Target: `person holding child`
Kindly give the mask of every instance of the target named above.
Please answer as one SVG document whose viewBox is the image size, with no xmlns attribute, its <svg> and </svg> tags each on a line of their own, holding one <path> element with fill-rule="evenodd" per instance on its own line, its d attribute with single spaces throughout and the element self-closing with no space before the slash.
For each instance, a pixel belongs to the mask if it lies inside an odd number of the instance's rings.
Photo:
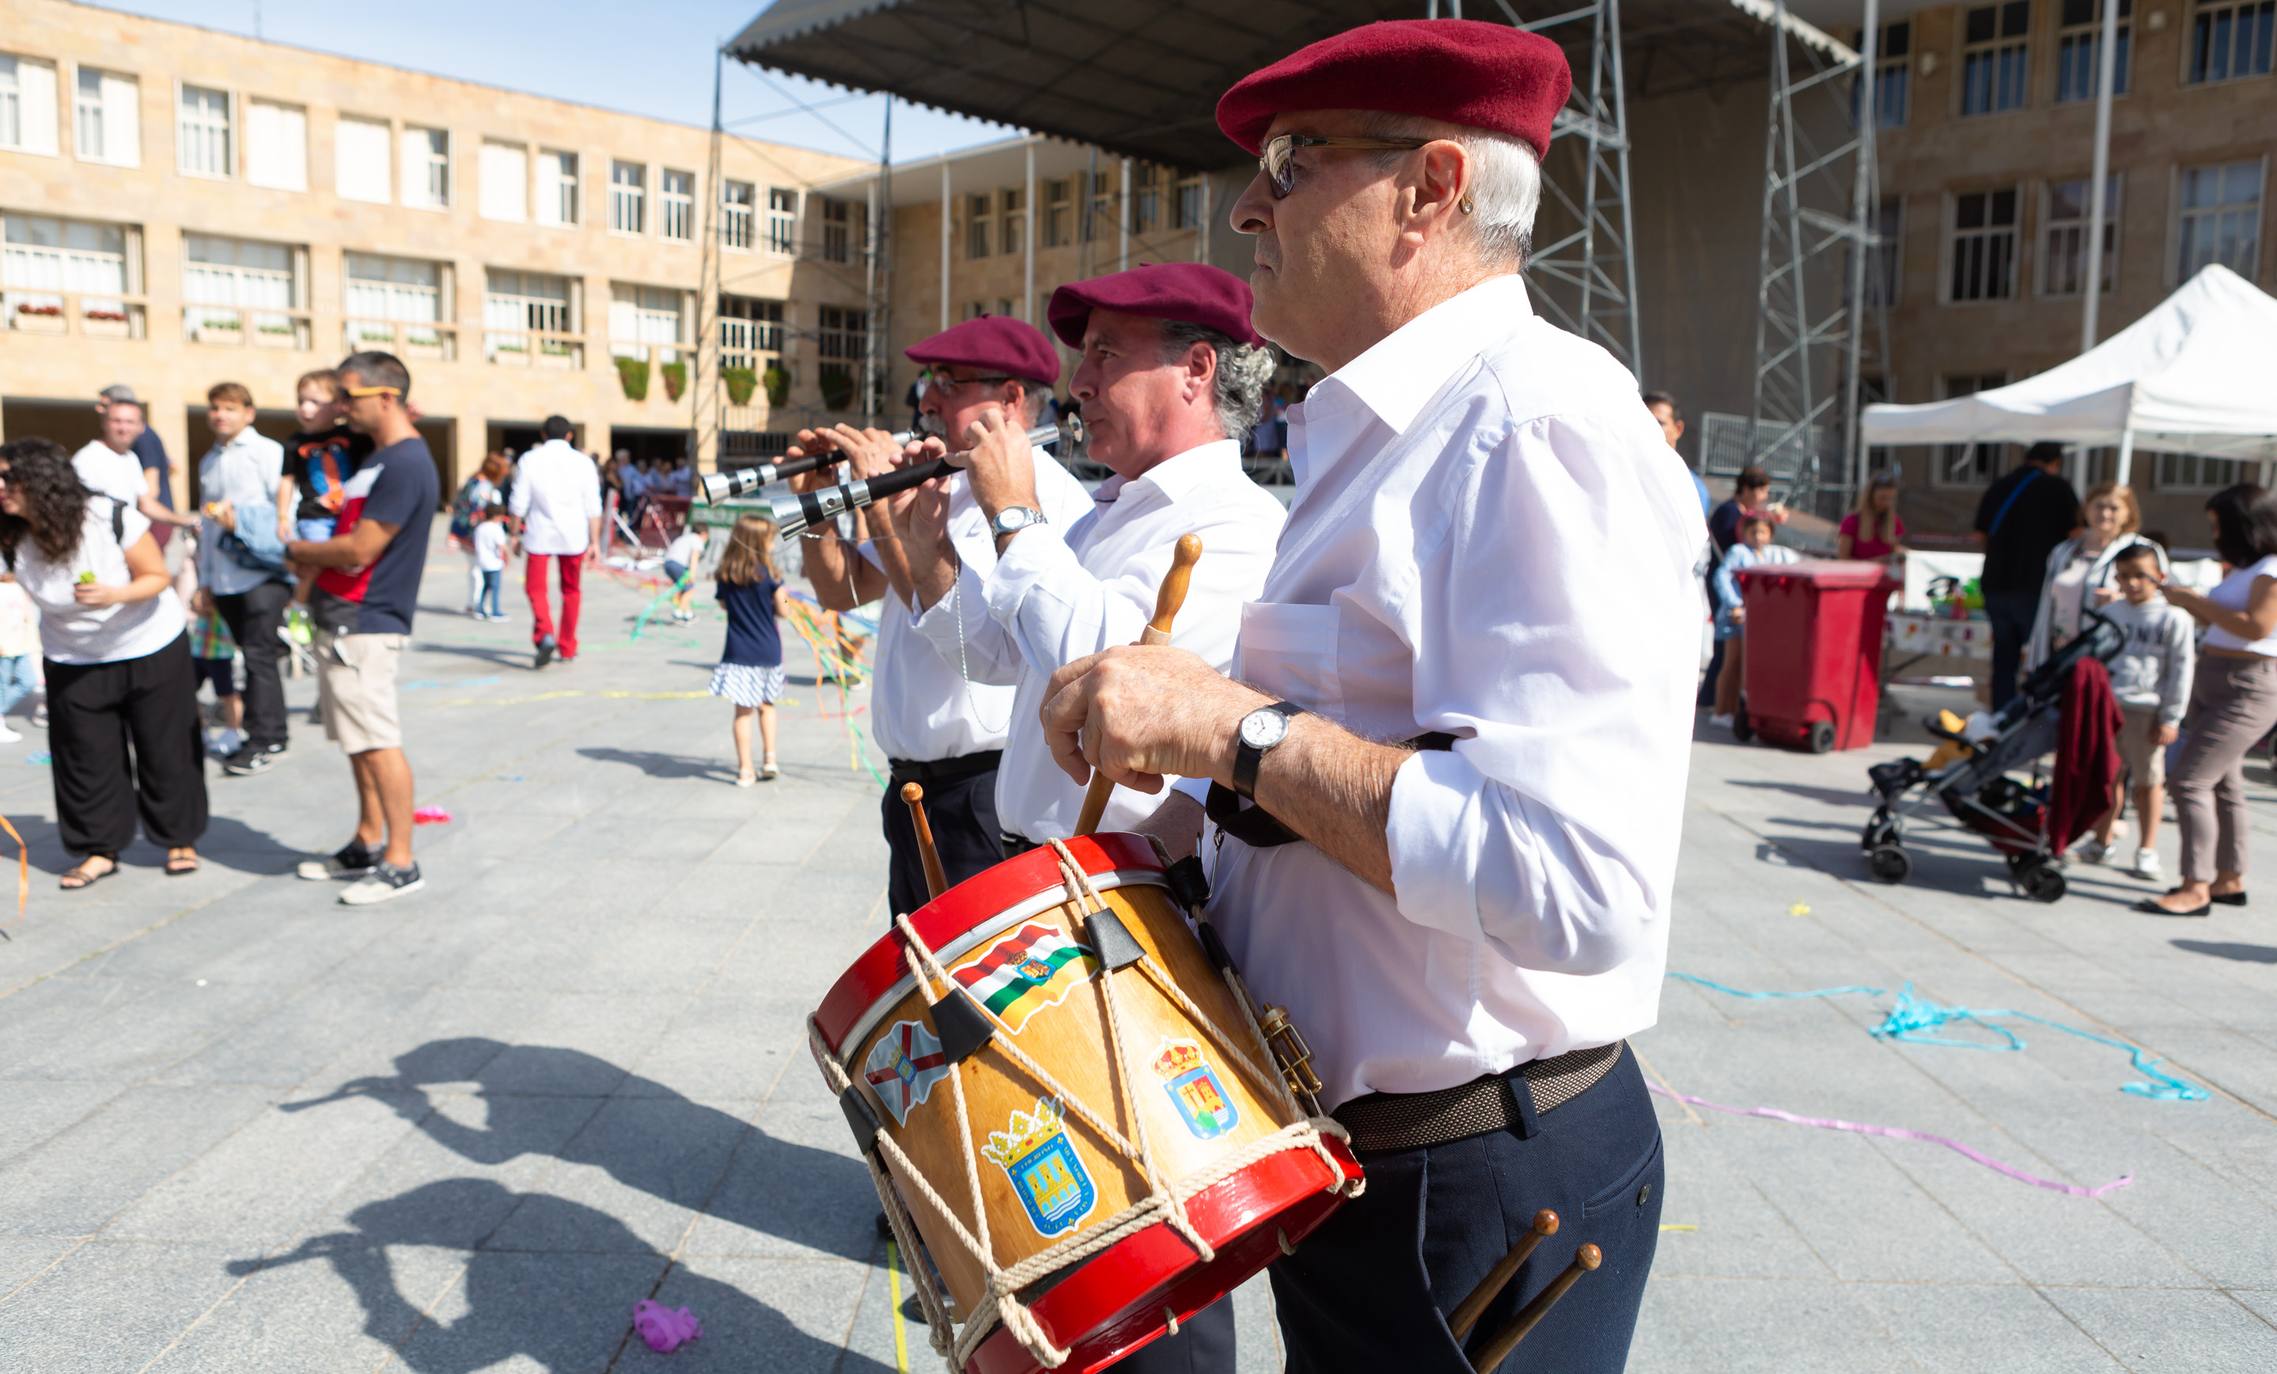
<svg viewBox="0 0 2277 1374">
<path fill-rule="evenodd" d="M 708 688 L 712 695 L 728 698 L 735 708 L 732 730 L 738 766 L 736 785 L 742 788 L 777 777 L 775 703 L 783 694 L 785 682 L 778 616 L 788 614 L 788 592 L 781 582 L 771 559 L 777 528 L 767 517 L 749 513 L 738 518 L 719 566 L 716 597 L 725 609 L 728 622 L 725 646 Z M 750 741 L 754 716 L 762 739 L 762 764 L 754 774 Z"/>
<path fill-rule="evenodd" d="M 1723 555 L 1714 575 L 1717 592 L 1716 629 L 1722 666 L 1715 682 L 1715 704 L 1709 723 L 1726 728 L 1732 727 L 1740 705 L 1745 671 L 1745 604 L 1735 574 L 1747 568 L 1789 564 L 1799 561 L 1795 551 L 1773 543 L 1774 521 L 1771 515 L 1758 509 L 1742 516 L 1737 526 L 1737 541 Z"/>
<path fill-rule="evenodd" d="M 2130 786 L 2142 830 L 2130 872 L 2145 878 L 2158 878 L 2161 864 L 2154 844 L 2164 802 L 2166 748 L 2175 742 L 2192 687 L 2195 651 L 2193 621 L 2159 594 L 2167 570 L 2162 549 L 2146 540 L 2121 547 L 2109 565 L 2120 599 L 2099 608 L 2125 635 L 2125 648 L 2110 664 L 2111 687 L 2123 710 L 2123 725 L 2117 741 L 2125 773 L 2096 832 L 2073 850 L 2085 863 L 2104 863 L 2116 838 L 2120 812 Z"/>
<path fill-rule="evenodd" d="M 337 372 L 328 368 L 306 372 L 296 382 L 296 406 L 300 429 L 284 446 L 284 463 L 276 491 L 276 525 L 279 544 L 298 539 L 320 542 L 334 536 L 346 482 L 372 450 L 369 439 L 350 430 L 346 423 L 346 407 Z M 295 567 L 297 605 L 305 609 L 316 569 Z"/>
</svg>

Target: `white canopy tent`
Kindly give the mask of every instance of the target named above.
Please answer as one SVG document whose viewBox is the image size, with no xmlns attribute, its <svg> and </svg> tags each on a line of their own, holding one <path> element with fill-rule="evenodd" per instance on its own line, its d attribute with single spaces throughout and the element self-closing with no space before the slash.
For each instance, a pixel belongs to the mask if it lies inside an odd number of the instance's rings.
<svg viewBox="0 0 2277 1374">
<path fill-rule="evenodd" d="M 2134 447 L 2268 463 L 2277 456 L 2277 301 L 2222 265 L 2208 266 L 2139 320 L 2083 354 L 2038 375 L 1995 389 L 1932 404 L 1872 404 L 1862 412 L 1862 437 L 1868 446 L 1993 442 L 2118 443 L 2117 481 L 2128 482 Z"/>
</svg>

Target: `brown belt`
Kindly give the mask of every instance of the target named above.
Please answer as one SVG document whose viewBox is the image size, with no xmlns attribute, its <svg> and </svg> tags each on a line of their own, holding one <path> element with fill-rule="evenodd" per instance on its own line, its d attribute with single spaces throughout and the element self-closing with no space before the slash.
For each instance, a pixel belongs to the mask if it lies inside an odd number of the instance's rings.
<svg viewBox="0 0 2277 1374">
<path fill-rule="evenodd" d="M 1519 1125 L 1522 1120 L 1510 1078 L 1524 1078 L 1537 1118 L 1570 1101 L 1606 1077 L 1619 1062 L 1625 1041 L 1525 1063 L 1506 1073 L 1486 1076 L 1452 1088 L 1417 1094 L 1372 1093 L 1343 1104 L 1331 1114 L 1349 1131 L 1353 1148 L 1362 1153 L 1400 1151 L 1437 1145 Z"/>
</svg>

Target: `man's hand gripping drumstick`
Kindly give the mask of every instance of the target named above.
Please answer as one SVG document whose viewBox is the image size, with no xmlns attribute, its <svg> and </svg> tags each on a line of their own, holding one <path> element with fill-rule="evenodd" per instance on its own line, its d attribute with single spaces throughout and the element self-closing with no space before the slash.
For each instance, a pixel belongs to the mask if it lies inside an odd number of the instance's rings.
<svg viewBox="0 0 2277 1374">
<path fill-rule="evenodd" d="M 1179 539 L 1175 547 L 1172 564 L 1161 582 L 1154 616 L 1137 642 L 1141 645 L 1169 645 L 1175 618 L 1181 608 L 1190 584 L 1192 571 L 1203 551 L 1199 536 L 1190 532 Z M 1074 834 L 1088 835 L 1096 831 L 1117 781 L 1102 769 L 1092 771 Z M 1055 758 L 1067 769 L 1068 761 L 1053 740 Z M 1159 790 L 1160 778 L 1154 779 L 1154 786 L 1143 790 Z M 1073 768 L 1068 768 L 1071 776 L 1078 776 Z"/>
</svg>

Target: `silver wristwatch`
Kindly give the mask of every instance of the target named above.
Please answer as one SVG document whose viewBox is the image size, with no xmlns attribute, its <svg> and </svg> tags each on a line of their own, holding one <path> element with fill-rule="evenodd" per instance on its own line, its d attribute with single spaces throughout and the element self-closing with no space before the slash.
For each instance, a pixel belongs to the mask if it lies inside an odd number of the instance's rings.
<svg viewBox="0 0 2277 1374">
<path fill-rule="evenodd" d="M 1045 513 L 1036 508 L 1014 506 L 1000 510 L 991 522 L 992 533 L 1000 538 L 1033 526 L 1048 523 Z"/>
</svg>

